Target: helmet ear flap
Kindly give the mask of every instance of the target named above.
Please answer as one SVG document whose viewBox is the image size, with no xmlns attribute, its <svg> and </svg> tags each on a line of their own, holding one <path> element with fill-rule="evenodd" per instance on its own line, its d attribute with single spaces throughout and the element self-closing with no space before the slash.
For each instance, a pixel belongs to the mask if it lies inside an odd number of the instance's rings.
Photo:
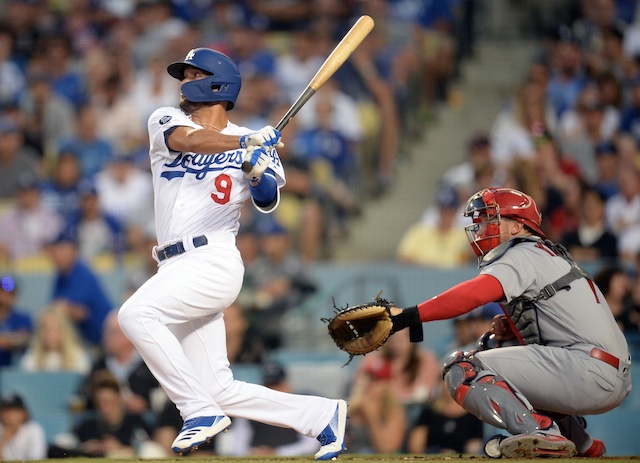
<svg viewBox="0 0 640 463">
<path fill-rule="evenodd" d="M 488 189 L 482 192 L 481 196 L 482 200 L 485 205 L 485 209 L 488 216 L 491 217 L 497 216 L 499 213 L 499 206 L 496 200 L 494 192 Z"/>
</svg>

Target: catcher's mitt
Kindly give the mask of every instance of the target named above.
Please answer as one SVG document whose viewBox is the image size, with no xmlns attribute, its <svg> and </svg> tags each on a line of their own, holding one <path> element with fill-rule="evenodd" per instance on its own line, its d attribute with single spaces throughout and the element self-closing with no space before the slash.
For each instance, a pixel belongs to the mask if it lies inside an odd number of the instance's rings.
<svg viewBox="0 0 640 463">
<path fill-rule="evenodd" d="M 358 305 L 341 309 L 336 309 L 336 314 L 330 318 L 321 318 L 324 322 L 328 323 L 328 332 L 338 347 L 350 354 L 348 363 L 357 355 L 364 355 L 377 349 L 385 343 L 391 333 L 393 325 L 389 309 L 394 305 L 389 301 L 377 296 L 373 302 Z"/>
</svg>

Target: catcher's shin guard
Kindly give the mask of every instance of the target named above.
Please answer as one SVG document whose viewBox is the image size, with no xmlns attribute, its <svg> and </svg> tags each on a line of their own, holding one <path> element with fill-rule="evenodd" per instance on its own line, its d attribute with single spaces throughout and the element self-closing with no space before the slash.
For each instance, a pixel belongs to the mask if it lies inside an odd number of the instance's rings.
<svg viewBox="0 0 640 463">
<path fill-rule="evenodd" d="M 535 412 L 527 401 L 516 393 L 503 379 L 489 371 L 482 370 L 469 359 L 463 355 L 460 360 L 445 364 L 444 379 L 451 395 L 461 406 L 481 420 L 493 426 L 507 430 L 512 434 L 529 434 L 541 431 L 550 434 L 560 434 L 557 424 L 548 416 Z"/>
</svg>

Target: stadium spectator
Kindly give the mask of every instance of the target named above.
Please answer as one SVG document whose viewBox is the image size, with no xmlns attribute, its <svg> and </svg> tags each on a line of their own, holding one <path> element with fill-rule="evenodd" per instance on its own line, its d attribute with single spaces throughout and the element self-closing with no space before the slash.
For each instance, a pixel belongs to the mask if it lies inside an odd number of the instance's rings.
<svg viewBox="0 0 640 463">
<path fill-rule="evenodd" d="M 77 237 L 77 241 L 79 256 L 88 263 L 99 257 L 120 257 L 126 248 L 126 233 L 121 222 L 115 217 L 103 209 L 100 203 L 99 194 L 94 181 L 86 179 L 78 184 L 79 201 L 79 210 L 63 225 L 63 233 Z"/>
<path fill-rule="evenodd" d="M 390 381 L 393 393 L 400 402 L 406 406 L 425 403 L 433 399 L 438 392 L 441 365 L 435 353 L 409 341 L 408 329 L 397 333 L 401 336 L 394 335 L 382 348 L 364 357 L 358 364 L 354 374 L 353 389 L 357 390 L 361 381 L 366 382 L 371 376 L 385 378 Z M 368 402 L 369 398 L 363 398 Z"/>
<path fill-rule="evenodd" d="M 618 149 L 615 143 L 605 142 L 596 146 L 595 151 L 595 158 L 597 170 L 597 176 L 592 185 L 604 196 L 605 200 L 607 200 L 618 192 L 617 171 L 620 161 L 620 157 L 618 154 Z"/>
<path fill-rule="evenodd" d="M 458 193 L 454 188 L 448 185 L 439 188 L 436 199 L 435 217 L 427 222 L 421 221 L 411 226 L 402 236 L 397 248 L 397 261 L 404 263 L 436 268 L 455 268 L 470 263 L 474 255 L 470 251 L 466 234 L 457 224 L 459 213 L 460 203 Z"/>
<path fill-rule="evenodd" d="M 53 90 L 51 77 L 47 70 L 47 63 L 39 59 L 30 61 L 30 67 L 27 72 L 27 88 L 20 96 L 18 103 L 24 122 L 22 126 L 27 144 L 35 149 L 41 157 L 48 158 L 55 156 L 59 140 L 71 136 L 74 130 L 74 108 L 72 104 Z"/>
<path fill-rule="evenodd" d="M 14 393 L 4 395 L 0 401 L 0 458 L 4 461 L 15 461 L 44 460 L 47 455 L 47 445 L 45 433 L 41 424 L 31 419 L 30 414 L 22 397 L 18 394 Z"/>
<path fill-rule="evenodd" d="M 117 153 L 111 161 L 95 176 L 95 185 L 99 206 L 106 216 L 112 216 L 120 226 L 123 242 L 115 245 L 113 250 L 117 253 L 135 246 L 145 239 L 144 234 L 153 224 L 153 201 L 152 180 L 149 172 L 137 166 L 132 156 Z"/>
<path fill-rule="evenodd" d="M 602 264 L 606 262 L 615 263 L 618 258 L 617 238 L 609 229 L 605 217 L 605 196 L 595 188 L 584 186 L 580 195 L 580 220 L 576 230 L 565 234 L 560 241 L 578 262 L 598 262 Z"/>
<path fill-rule="evenodd" d="M 421 408 L 417 417 L 409 426 L 407 441 L 407 452 L 415 454 L 481 454 L 483 438 L 483 423 L 479 419 L 462 408 L 450 395 L 446 386 L 443 381 L 440 385 L 440 392 L 433 402 L 425 405 Z"/>
<path fill-rule="evenodd" d="M 640 248 L 640 180 L 638 171 L 632 166 L 626 166 L 622 164 L 618 166 L 618 182 L 619 192 L 608 199 L 605 205 L 605 213 L 608 226 L 618 239 L 618 255 L 624 262 L 631 262 Z"/>
<path fill-rule="evenodd" d="M 159 387 L 156 381 L 134 347 L 124 334 L 119 326 L 117 319 L 117 310 L 113 309 L 108 315 L 105 321 L 101 347 L 99 354 L 91 366 L 91 370 L 87 375 L 75 398 L 78 408 L 91 410 L 95 407 L 91 394 L 91 385 L 96 375 L 105 370 L 111 373 L 117 381 L 125 408 L 132 413 L 145 413 L 152 410 L 153 393 Z"/>
<path fill-rule="evenodd" d="M 27 312 L 16 307 L 16 302 L 18 291 L 18 287 L 14 278 L 9 275 L 5 275 L 0 278 L 0 367 L 5 367 L 15 365 L 24 351 L 28 344 L 33 331 L 33 324 L 31 316 Z"/>
<path fill-rule="evenodd" d="M 46 208 L 42 201 L 41 188 L 42 180 L 30 173 L 24 173 L 18 179 L 14 200 L 3 212 L 0 216 L 0 260 L 14 265 L 22 260 L 42 256 L 46 246 L 60 231 L 62 224 L 61 217 Z"/>
<path fill-rule="evenodd" d="M 631 295 L 631 288 L 632 280 L 628 272 L 623 268 L 617 265 L 609 265 L 601 268 L 594 276 L 594 281 L 602 291 L 618 325 L 623 332 L 630 332 L 637 331 L 637 325 L 632 320 L 634 317 L 637 321 L 637 313 L 631 314 L 635 312 Z"/>
<path fill-rule="evenodd" d="M 14 36 L 8 25 L 3 22 L 0 23 L 0 105 L 16 104 L 19 95 L 26 85 L 26 80 L 23 71 L 14 56 Z"/>
<path fill-rule="evenodd" d="M 19 179 L 25 174 L 40 175 L 42 170 L 42 165 L 36 150 L 31 147 L 26 145 L 24 141 L 24 136 L 18 124 L 8 116 L 0 117 L 0 200 L 13 198 L 18 188 Z"/>
<path fill-rule="evenodd" d="M 40 41 L 39 47 L 42 51 L 42 58 L 47 62 L 47 71 L 50 77 L 52 90 L 58 95 L 66 99 L 74 108 L 78 108 L 86 102 L 87 98 L 85 91 L 84 75 L 77 68 L 74 61 L 71 38 L 65 34 L 59 33 L 44 36 Z"/>
<path fill-rule="evenodd" d="M 89 415 L 80 421 L 73 427 L 72 432 L 73 441 L 67 446 L 56 444 L 50 445 L 48 453 L 49 458 L 80 457 L 121 458 L 128 457 L 143 456 L 142 452 L 153 430 L 141 414 L 131 412 L 126 409 L 118 381 L 110 372 L 104 370 L 96 373 L 92 379 L 91 388 L 91 397 L 97 412 Z"/>
<path fill-rule="evenodd" d="M 114 306 L 102 285 L 97 275 L 87 263 L 79 257 L 77 237 L 71 232 L 63 230 L 48 247 L 48 251 L 54 266 L 53 286 L 51 297 L 52 302 L 59 301 L 64 303 L 64 309 L 68 314 L 81 334 L 84 341 L 88 343 L 90 347 L 97 347 L 101 341 L 104 321 L 108 313 Z"/>
<path fill-rule="evenodd" d="M 484 183 L 480 185 L 477 183 L 477 179 L 483 176 L 485 171 L 491 171 L 492 176 L 494 168 L 491 157 L 491 141 L 488 134 L 483 131 L 477 131 L 468 138 L 466 148 L 466 156 L 464 161 L 445 170 L 441 178 L 442 183 L 450 185 L 455 188 L 461 201 L 465 200 L 476 191 L 489 186 L 493 186 L 490 180 L 491 184 Z"/>
<path fill-rule="evenodd" d="M 58 150 L 59 155 L 63 153 L 73 153 L 77 158 L 80 164 L 82 177 L 91 179 L 106 166 L 113 156 L 113 145 L 109 140 L 102 137 L 98 134 L 99 115 L 97 110 L 94 106 L 87 104 L 83 104 L 76 111 L 74 123 L 75 131 L 72 136 L 60 139 Z"/>
<path fill-rule="evenodd" d="M 84 374 L 88 373 L 91 363 L 90 355 L 63 307 L 53 304 L 38 314 L 35 329 L 30 339 L 28 347 L 20 359 L 19 366 L 22 370 L 52 372 L 66 371 Z"/>
<path fill-rule="evenodd" d="M 81 169 L 79 160 L 76 155 L 70 152 L 63 152 L 58 155 L 52 168 L 52 174 L 43 180 L 42 191 L 42 202 L 47 209 L 59 215 L 65 223 L 79 211 L 80 200 L 79 187 L 81 179 Z"/>
</svg>

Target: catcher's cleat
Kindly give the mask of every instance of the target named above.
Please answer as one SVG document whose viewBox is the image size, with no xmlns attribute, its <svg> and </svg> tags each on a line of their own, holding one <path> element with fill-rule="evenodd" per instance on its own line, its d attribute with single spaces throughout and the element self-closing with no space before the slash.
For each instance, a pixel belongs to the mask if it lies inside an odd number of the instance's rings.
<svg viewBox="0 0 640 463">
<path fill-rule="evenodd" d="M 598 439 L 593 439 L 592 445 L 584 452 L 578 454 L 579 457 L 589 457 L 591 458 L 604 456 L 606 453 L 606 449 L 603 441 Z"/>
<path fill-rule="evenodd" d="M 565 437 L 557 435 L 545 435 L 538 432 L 533 434 L 521 434 L 506 438 L 499 444 L 499 448 L 502 455 L 507 458 L 534 458 L 541 457 L 554 458 L 572 457 L 576 455 L 576 448 L 574 443 Z"/>
<path fill-rule="evenodd" d="M 185 421 L 183 426 L 180 432 L 172 444 L 172 450 L 179 455 L 196 449 L 201 445 L 211 440 L 214 436 L 228 428 L 232 421 L 225 415 L 207 416 L 198 417 Z"/>
<path fill-rule="evenodd" d="M 347 417 L 347 403 L 343 400 L 338 400 L 336 411 L 331 421 L 321 433 L 316 438 L 322 445 L 320 449 L 315 455 L 315 460 L 330 460 L 336 458 L 345 448 L 344 444 L 345 440 Z"/>
</svg>

